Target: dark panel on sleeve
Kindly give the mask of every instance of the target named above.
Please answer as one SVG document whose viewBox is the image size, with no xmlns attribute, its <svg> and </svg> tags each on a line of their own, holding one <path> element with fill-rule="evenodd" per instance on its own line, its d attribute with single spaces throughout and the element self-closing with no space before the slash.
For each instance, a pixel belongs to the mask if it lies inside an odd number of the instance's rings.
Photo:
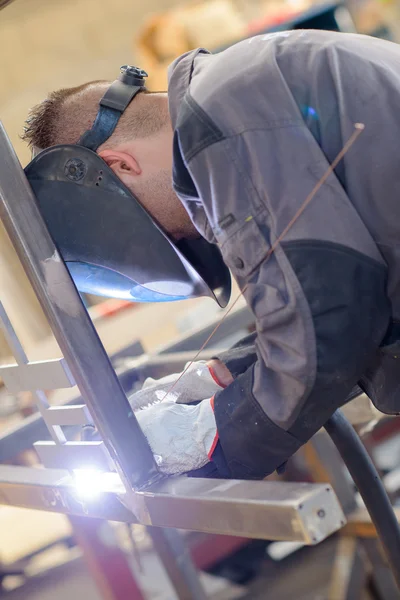
<svg viewBox="0 0 400 600">
<path fill-rule="evenodd" d="M 289 431 L 299 439 L 305 441 L 322 426 L 337 407 L 341 406 L 372 360 L 387 330 L 390 320 L 390 304 L 386 294 L 387 270 L 385 266 L 354 250 L 334 243 L 303 240 L 282 245 L 310 306 L 316 338 L 317 360 L 317 372 L 314 386 L 310 394 L 303 400 L 298 417 Z"/>
</svg>

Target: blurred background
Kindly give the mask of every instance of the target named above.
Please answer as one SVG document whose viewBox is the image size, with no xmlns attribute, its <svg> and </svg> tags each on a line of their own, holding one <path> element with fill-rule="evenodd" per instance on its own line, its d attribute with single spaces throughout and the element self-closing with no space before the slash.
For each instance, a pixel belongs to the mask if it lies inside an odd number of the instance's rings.
<svg viewBox="0 0 400 600">
<path fill-rule="evenodd" d="M 151 90 L 167 90 L 166 70 L 169 63 L 180 54 L 200 46 L 216 52 L 238 40 L 261 32 L 303 27 L 356 31 L 400 42 L 400 6 L 397 0 L 350 0 L 346 3 L 331 3 L 309 0 L 209 0 L 186 2 L 175 0 L 14 0 L 0 13 L 0 116 L 22 164 L 30 160 L 29 152 L 19 137 L 29 108 L 42 100 L 49 91 L 97 79 L 115 79 L 122 64 L 138 65 L 150 73 L 148 84 Z M 220 310 L 208 299 L 161 305 L 136 305 L 85 296 L 84 300 L 110 356 L 138 341 L 144 351 L 150 352 L 219 316 Z M 0 297 L 31 361 L 54 358 L 61 354 L 6 234 L 0 222 Z M 0 540 L 0 564 L 15 564 L 20 558 L 61 540 L 64 551 L 79 526 L 61 516 L 20 511 L 1 506 L 0 511 L 0 529 L 7 532 L 5 543 Z M 47 596 L 41 587 L 37 596 L 32 591 L 28 597 L 45 599 L 63 596 L 63 577 L 69 577 L 68 597 L 74 593 L 79 598 L 98 598 L 82 567 L 75 563 L 73 580 L 68 570 L 51 584 Z M 34 411 L 34 405 L 29 395 L 12 398 L 3 390 L 0 380 L 0 433 Z M 14 360 L 0 331 L 0 362 L 7 363 Z M 105 546 L 115 544 L 115 535 L 104 524 Z M 174 598 L 170 590 L 166 595 L 154 589 L 150 598 Z M 125 531 L 118 544 L 123 548 L 132 544 Z M 145 538 L 141 529 L 135 532 L 139 545 Z M 224 598 L 243 597 L 232 589 Z M 139 565 L 136 569 L 138 578 L 143 574 Z M 155 574 L 157 567 L 149 566 L 150 572 Z M 33 458 L 24 455 L 23 463 Z M 53 551 L 51 562 L 58 561 Z M 276 592 L 275 599 L 285 597 Z"/>
</svg>

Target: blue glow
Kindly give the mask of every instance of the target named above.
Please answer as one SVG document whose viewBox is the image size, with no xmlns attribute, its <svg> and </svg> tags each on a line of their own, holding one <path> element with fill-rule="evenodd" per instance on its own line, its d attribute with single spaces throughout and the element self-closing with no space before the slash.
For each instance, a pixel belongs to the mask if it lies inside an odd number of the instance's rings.
<svg viewBox="0 0 400 600">
<path fill-rule="evenodd" d="M 86 263 L 74 262 L 68 262 L 67 266 L 77 288 L 80 292 L 137 302 L 166 302 L 183 300 L 190 296 L 180 296 L 164 294 L 150 290 L 143 286 L 114 271 Z"/>
<path fill-rule="evenodd" d="M 319 119 L 318 114 L 314 108 L 310 106 L 303 106 L 302 108 L 302 112 L 304 119 L 317 120 Z"/>
</svg>

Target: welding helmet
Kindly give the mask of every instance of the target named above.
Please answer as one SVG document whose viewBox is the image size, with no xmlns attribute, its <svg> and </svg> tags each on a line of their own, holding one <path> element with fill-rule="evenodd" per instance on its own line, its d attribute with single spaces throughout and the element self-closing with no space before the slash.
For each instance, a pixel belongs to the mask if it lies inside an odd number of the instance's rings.
<svg viewBox="0 0 400 600">
<path fill-rule="evenodd" d="M 229 302 L 231 283 L 229 271 L 223 261 L 219 249 L 202 238 L 196 239 L 173 241 L 152 218 L 135 197 L 95 151 L 111 136 L 121 115 L 139 91 L 144 89 L 145 72 L 135 67 L 122 67 L 120 77 L 111 84 L 100 102 L 98 112 L 92 128 L 83 134 L 78 144 L 53 146 L 37 154 L 24 170 L 35 195 L 41 213 L 79 291 L 99 295 L 139 302 L 162 302 L 204 296 L 213 297 L 222 308 Z"/>
</svg>

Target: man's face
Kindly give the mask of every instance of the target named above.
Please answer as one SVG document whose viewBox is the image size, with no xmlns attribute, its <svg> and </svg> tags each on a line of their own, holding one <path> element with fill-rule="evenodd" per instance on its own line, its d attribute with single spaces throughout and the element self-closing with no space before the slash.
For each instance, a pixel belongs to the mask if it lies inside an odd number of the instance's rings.
<svg viewBox="0 0 400 600">
<path fill-rule="evenodd" d="M 100 151 L 99 153 L 160 226 L 175 239 L 179 239 L 183 237 L 198 237 L 198 232 L 194 227 L 186 211 L 173 189 L 172 178 L 172 168 L 173 160 L 172 147 L 173 133 L 170 124 L 155 134 L 142 139 L 133 140 L 118 144 L 115 148 Z"/>
</svg>

